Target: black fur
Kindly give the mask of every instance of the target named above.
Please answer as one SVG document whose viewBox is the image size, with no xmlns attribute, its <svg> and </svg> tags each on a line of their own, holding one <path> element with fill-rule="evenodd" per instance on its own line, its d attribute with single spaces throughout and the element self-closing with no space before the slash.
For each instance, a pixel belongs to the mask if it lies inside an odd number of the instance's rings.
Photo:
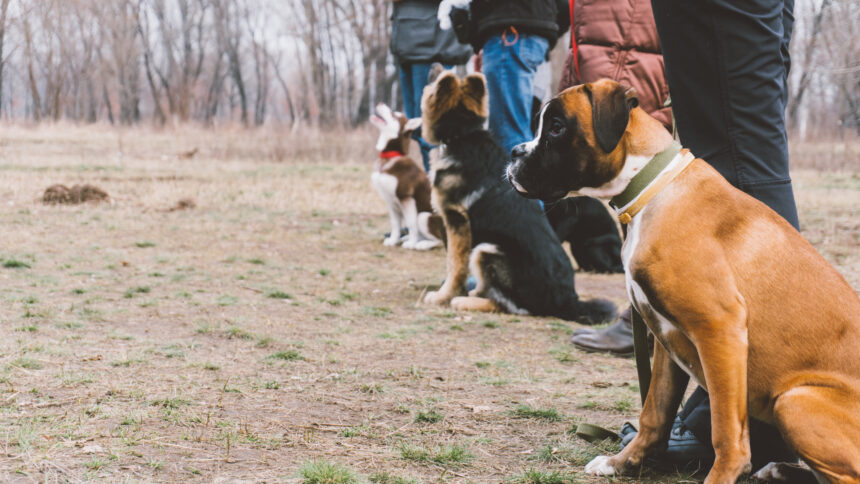
<svg viewBox="0 0 860 484">
<path fill-rule="evenodd" d="M 470 195 L 480 192 L 480 196 L 467 207 L 473 248 L 482 243 L 496 244 L 502 255 L 488 254 L 481 259 L 481 277 L 485 284 L 484 290 L 475 295 L 497 301 L 507 299 L 531 314 L 557 317 L 589 324 L 603 323 L 615 317 L 616 309 L 611 302 L 599 299 L 583 301 L 578 298 L 574 285 L 574 270 L 570 261 L 537 202 L 520 197 L 503 177 L 508 156 L 488 132 L 482 128 L 483 118 L 459 106 L 442 116 L 434 126 L 434 132 L 444 145 L 444 155 L 433 178 L 436 189 L 444 192 L 443 203 L 461 206 Z"/>
<path fill-rule="evenodd" d="M 622 243 L 616 224 L 604 205 L 599 201 L 590 197 L 569 197 L 546 206 L 546 215 L 559 240 L 569 242 L 572 254 L 581 270 L 602 273 L 624 273 L 620 253 Z"/>
</svg>

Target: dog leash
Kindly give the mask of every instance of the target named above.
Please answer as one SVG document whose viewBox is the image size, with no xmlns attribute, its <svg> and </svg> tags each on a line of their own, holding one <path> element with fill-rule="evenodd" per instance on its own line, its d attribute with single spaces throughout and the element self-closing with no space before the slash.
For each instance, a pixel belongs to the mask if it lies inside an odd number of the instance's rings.
<svg viewBox="0 0 860 484">
<path fill-rule="evenodd" d="M 643 319 L 637 310 L 631 307 L 631 321 L 634 343 L 634 356 L 637 372 L 641 402 L 643 406 L 647 396 L 651 378 L 651 371 L 650 350 L 648 344 L 648 331 Z M 578 426 L 574 435 L 590 443 L 597 443 L 608 439 L 615 441 L 620 440 L 620 436 L 615 432 L 593 424 L 583 423 Z M 622 230 L 625 240 L 627 233 L 627 226 L 622 223 Z"/>
</svg>

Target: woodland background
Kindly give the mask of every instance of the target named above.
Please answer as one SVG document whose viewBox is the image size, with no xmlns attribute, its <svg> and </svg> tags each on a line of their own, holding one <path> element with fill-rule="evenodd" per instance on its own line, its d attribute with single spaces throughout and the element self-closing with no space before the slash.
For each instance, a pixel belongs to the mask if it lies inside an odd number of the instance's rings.
<svg viewBox="0 0 860 484">
<path fill-rule="evenodd" d="M 269 123 L 298 127 L 344 128 L 362 124 L 377 101 L 399 105 L 397 72 L 388 48 L 392 0 L 0 0 L 0 114 L 5 120 L 96 122 L 127 125 L 146 123 L 160 125 L 193 122 L 209 126 L 230 123 L 257 126 Z M 860 0 L 798 0 L 795 7 L 796 25 L 793 40 L 789 125 L 797 136 L 835 139 L 860 133 L 860 46 L 855 31 L 860 22 Z M 554 57 L 563 57 L 566 40 Z"/>
</svg>

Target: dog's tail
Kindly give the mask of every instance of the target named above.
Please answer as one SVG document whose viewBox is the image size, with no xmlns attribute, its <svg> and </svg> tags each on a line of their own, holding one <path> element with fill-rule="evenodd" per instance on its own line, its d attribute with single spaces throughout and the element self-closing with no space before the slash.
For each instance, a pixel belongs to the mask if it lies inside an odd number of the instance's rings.
<svg viewBox="0 0 860 484">
<path fill-rule="evenodd" d="M 607 300 L 597 298 L 585 300 L 574 298 L 563 313 L 558 316 L 563 319 L 580 323 L 586 325 L 594 325 L 608 323 L 614 321 L 617 317 L 618 313 L 616 305 Z"/>
<path fill-rule="evenodd" d="M 422 238 L 437 241 L 445 241 L 445 230 L 444 223 L 441 216 L 433 214 L 430 212 L 420 212 L 418 215 L 418 226 L 419 232 Z"/>
</svg>

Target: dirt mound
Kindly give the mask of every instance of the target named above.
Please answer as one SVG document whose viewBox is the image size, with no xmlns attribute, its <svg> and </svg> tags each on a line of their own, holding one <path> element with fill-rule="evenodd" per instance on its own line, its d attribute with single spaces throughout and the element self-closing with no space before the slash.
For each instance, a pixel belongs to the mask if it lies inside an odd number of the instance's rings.
<svg viewBox="0 0 860 484">
<path fill-rule="evenodd" d="M 183 210 L 194 209 L 197 205 L 194 199 L 189 197 L 190 198 L 183 198 L 177 201 L 175 205 L 168 210 L 170 212 Z"/>
<path fill-rule="evenodd" d="M 110 196 L 103 190 L 90 184 L 74 185 L 70 188 L 60 184 L 49 186 L 45 191 L 42 198 L 43 203 L 50 204 L 78 204 L 92 201 L 96 202 L 108 200 Z"/>
</svg>

